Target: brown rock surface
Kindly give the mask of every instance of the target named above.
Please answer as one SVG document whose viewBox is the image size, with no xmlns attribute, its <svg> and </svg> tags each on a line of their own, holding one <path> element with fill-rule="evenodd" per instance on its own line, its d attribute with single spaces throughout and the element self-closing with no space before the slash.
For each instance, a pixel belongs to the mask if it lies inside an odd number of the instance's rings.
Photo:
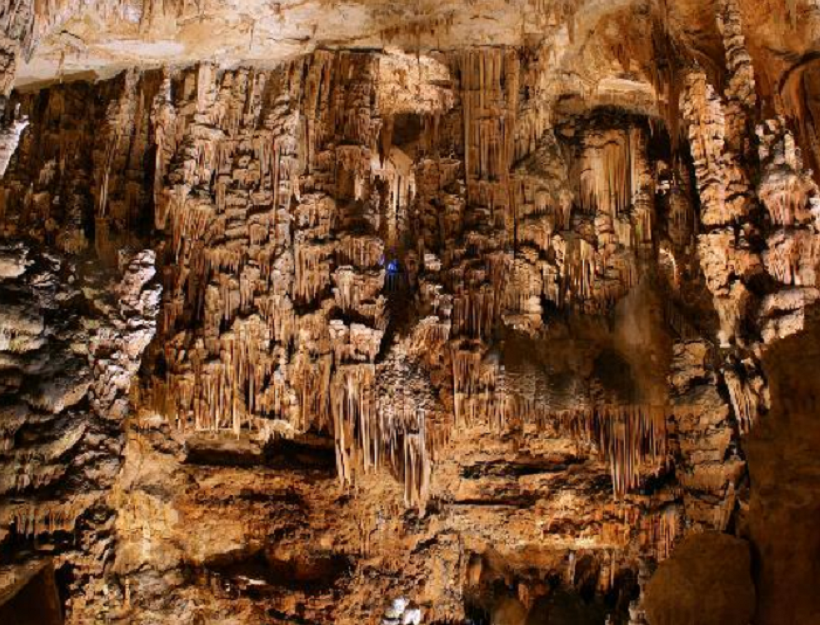
<svg viewBox="0 0 820 625">
<path fill-rule="evenodd" d="M 816 451 L 820 436 L 816 421 L 820 378 L 814 373 L 820 349 L 820 328 L 814 306 L 804 329 L 778 344 L 763 361 L 772 389 L 772 416 L 749 438 L 748 447 L 752 482 L 748 534 L 755 546 L 756 572 L 761 622 L 820 622 L 820 609 L 812 594 L 806 591 L 802 581 L 818 575 L 818 559 L 812 556 L 820 548 L 814 522 L 820 512 L 820 486 L 817 479 L 819 465 Z"/>
<path fill-rule="evenodd" d="M 820 244 L 818 45 L 820 10 L 809 0 L 440 0 L 298 0 L 16 0 L 0 5 L 0 568 L 0 596 L 44 562 L 51 562 L 68 623 L 601 623 L 642 625 L 646 614 L 669 614 L 680 595 L 643 603 L 651 572 L 692 565 L 694 585 L 720 576 L 718 555 L 687 556 L 685 537 L 720 544 L 739 534 L 752 542 L 757 624 L 818 621 L 811 521 L 817 513 L 813 367 Z M 750 618 L 747 595 L 728 608 L 726 623 Z"/>
<path fill-rule="evenodd" d="M 747 625 L 752 619 L 755 609 L 755 591 L 751 575 L 751 557 L 749 544 L 742 540 L 713 532 L 692 535 L 681 542 L 670 559 L 662 563 L 647 586 L 644 607 L 650 625 Z"/>
</svg>

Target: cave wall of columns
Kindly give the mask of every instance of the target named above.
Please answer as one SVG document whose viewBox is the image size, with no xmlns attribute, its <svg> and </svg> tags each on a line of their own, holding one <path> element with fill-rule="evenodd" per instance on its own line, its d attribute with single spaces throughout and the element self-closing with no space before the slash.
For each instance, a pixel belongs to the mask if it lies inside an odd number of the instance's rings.
<svg viewBox="0 0 820 625">
<path fill-rule="evenodd" d="M 13 91 L 16 63 L 54 44 L 48 33 L 82 7 L 114 21 L 128 18 L 126 2 L 110 15 L 94 3 L 17 4 L 0 12 L 0 298 L 0 467 L 0 603 L 44 567 L 54 567 L 66 622 L 171 623 L 656 623 L 676 599 L 644 601 L 654 575 L 675 560 L 675 546 L 706 533 L 736 536 L 743 548 L 737 623 L 812 622 L 819 615 L 810 564 L 788 567 L 812 532 L 801 518 L 817 508 L 813 386 L 792 381 L 813 352 L 820 240 L 820 194 L 811 168 L 816 165 L 814 53 L 808 48 L 797 63 L 770 62 L 767 36 L 743 0 L 721 0 L 708 10 L 685 3 L 622 7 L 584 23 L 584 6 L 537 6 L 541 27 L 564 25 L 550 40 L 422 49 L 421 36 L 460 31 L 457 19 L 386 29 L 383 39 L 416 38 L 417 50 L 323 47 L 272 64 L 200 62 L 128 69 L 98 83 L 79 80 Z M 617 37 L 612 26 L 651 33 L 648 45 Z M 727 623 L 726 616 L 703 599 L 701 622 Z M 686 16 L 702 29 L 702 47 L 693 46 Z M 786 14 L 817 17 L 798 2 Z M 154 3 L 140 20 L 160 20 Z"/>
</svg>

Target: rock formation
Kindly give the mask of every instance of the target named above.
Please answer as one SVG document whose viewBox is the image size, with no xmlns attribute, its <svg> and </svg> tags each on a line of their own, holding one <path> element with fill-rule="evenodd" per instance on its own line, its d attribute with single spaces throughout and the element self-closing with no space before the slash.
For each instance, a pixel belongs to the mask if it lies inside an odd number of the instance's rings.
<svg viewBox="0 0 820 625">
<path fill-rule="evenodd" d="M 663 0 L 552 0 L 227 2 L 223 0 L 12 0 L 0 8 L 0 613 L 14 622 L 97 623 L 486 623 L 507 624 L 820 623 L 810 519 L 820 507 L 811 358 L 817 352 L 820 249 L 818 38 L 820 7 L 806 0 Z"/>
</svg>

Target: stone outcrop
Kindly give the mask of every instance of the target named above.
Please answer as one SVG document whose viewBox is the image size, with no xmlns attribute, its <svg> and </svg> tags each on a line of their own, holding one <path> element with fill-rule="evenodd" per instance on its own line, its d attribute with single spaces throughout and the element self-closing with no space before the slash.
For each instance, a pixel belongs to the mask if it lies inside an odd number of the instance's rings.
<svg viewBox="0 0 820 625">
<path fill-rule="evenodd" d="M 662 564 L 647 586 L 644 604 L 649 622 L 658 625 L 669 625 L 691 623 L 739 625 L 749 623 L 755 611 L 755 593 L 751 575 L 751 559 L 749 545 L 743 541 L 723 534 L 707 532 L 686 539 L 678 547 L 673 557 Z"/>
<path fill-rule="evenodd" d="M 158 288 L 150 283 L 153 273 L 153 252 L 144 252 L 128 262 L 120 281 L 89 266 L 21 244 L 5 245 L 0 252 L 3 267 L 0 292 L 5 303 L 0 323 L 3 397 L 2 420 L 2 522 L 2 542 L 17 545 L 15 562 L 47 560 L 60 553 L 53 565 L 71 568 L 78 593 L 77 605 L 82 605 L 82 592 L 92 592 L 113 555 L 112 528 L 115 514 L 109 496 L 120 467 L 123 439 L 121 425 L 127 411 L 130 384 L 138 369 L 143 351 L 153 337 L 158 304 Z"/>
</svg>

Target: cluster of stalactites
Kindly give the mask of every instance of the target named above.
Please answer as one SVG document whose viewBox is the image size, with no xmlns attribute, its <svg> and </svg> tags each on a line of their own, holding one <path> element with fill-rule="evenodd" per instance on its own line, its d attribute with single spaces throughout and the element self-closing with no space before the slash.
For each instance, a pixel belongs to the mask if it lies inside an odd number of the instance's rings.
<svg viewBox="0 0 820 625">
<path fill-rule="evenodd" d="M 719 0 L 716 21 L 723 38 L 729 82 L 726 86 L 727 106 L 726 114 L 727 138 L 730 149 L 741 154 L 748 153 L 750 144 L 748 121 L 753 117 L 757 101 L 757 96 L 755 88 L 756 83 L 752 60 L 747 48 L 743 28 L 741 13 L 736 0 Z"/>
<path fill-rule="evenodd" d="M 389 427 L 391 446 L 396 444 L 397 439 L 401 438 L 401 457 L 396 459 L 393 464 L 403 481 L 405 502 L 406 506 L 414 506 L 418 508 L 419 512 L 423 513 L 429 500 L 432 470 L 431 452 L 428 448 L 427 417 L 424 411 L 411 407 L 405 407 L 405 417 L 398 420 L 398 426 Z"/>
<path fill-rule="evenodd" d="M 565 290 L 571 299 L 583 302 L 592 299 L 596 273 L 596 250 L 590 242 L 579 236 L 573 236 L 566 241 L 565 271 L 564 276 Z"/>
<path fill-rule="evenodd" d="M 729 149 L 724 104 L 704 73 L 697 72 L 687 75 L 682 97 L 682 113 L 688 125 L 690 142 L 701 203 L 700 219 L 706 231 L 698 235 L 698 250 L 701 267 L 720 319 L 719 337 L 722 344 L 729 345 L 736 337 L 741 321 L 747 313 L 749 293 L 744 280 L 756 271 L 761 259 L 750 250 L 736 231 L 736 224 L 748 219 L 752 203 L 752 193 L 745 173 L 740 165 L 738 154 Z"/>
<path fill-rule="evenodd" d="M 277 115 L 265 120 L 268 134 L 244 126 L 231 98 L 248 98 L 248 111 L 256 105 L 255 87 L 216 86 L 207 69 L 197 74 L 192 95 L 198 111 L 193 121 L 157 135 L 158 151 L 184 144 L 185 156 L 166 177 L 175 183 L 165 197 L 171 224 L 171 255 L 175 263 L 167 336 L 181 315 L 205 316 L 202 346 L 194 333 L 179 345 L 195 374 L 180 376 L 170 394 L 178 396 L 184 413 L 200 429 L 240 431 L 247 426 L 266 428 L 266 416 L 289 422 L 296 433 L 315 427 L 335 433 L 340 481 L 350 485 L 356 472 L 374 470 L 388 453 L 386 440 L 401 440 L 402 453 L 389 463 L 405 477 L 413 505 L 425 500 L 429 474 L 429 451 L 422 418 L 412 425 L 388 426 L 374 396 L 372 372 L 385 330 L 385 245 L 369 217 L 376 180 L 388 181 L 388 217 L 396 217 L 410 196 L 424 194 L 423 167 L 411 168 L 401 152 L 386 150 L 389 159 L 375 170 L 375 148 L 382 123 L 369 97 L 370 67 L 345 54 L 341 60 L 323 52 L 307 63 L 298 115 L 283 96 Z M 423 345 L 450 343 L 456 423 L 505 422 L 498 389 L 503 386 L 503 371 L 489 348 L 498 319 L 512 301 L 517 313 L 541 312 L 532 302 L 556 281 L 522 271 L 506 290 L 512 258 L 505 243 L 511 231 L 509 171 L 513 153 L 519 60 L 513 52 L 495 49 L 464 53 L 458 60 L 465 137 L 465 175 L 469 199 L 457 215 L 465 245 L 439 262 L 447 302 L 424 328 Z M 643 240 L 652 227 L 651 207 L 628 229 L 617 221 L 651 198 L 641 138 L 634 129 L 596 147 L 598 177 L 587 186 L 595 191 L 594 210 L 608 218 L 597 245 L 578 235 L 562 243 L 564 286 L 581 300 L 598 298 L 613 301 L 634 280 L 635 270 L 612 250 Z M 261 319 L 251 347 L 238 348 L 229 338 L 238 320 L 251 314 Z M 567 197 L 552 207 L 542 194 L 532 198 L 535 214 L 553 213 L 563 228 L 571 225 Z M 625 452 L 613 482 L 632 484 L 631 456 Z M 305 123 L 296 146 L 286 141 L 293 116 Z M 532 235 L 546 248 L 553 245 L 555 225 Z M 168 97 L 163 90 L 155 111 L 160 129 Z M 617 456 L 617 445 L 606 443 L 605 454 Z M 251 200 L 254 206 L 252 215 L 242 209 Z"/>
<path fill-rule="evenodd" d="M 759 417 L 769 406 L 768 389 L 763 378 L 757 372 L 756 367 L 751 359 L 747 359 L 744 363 L 736 364 L 728 364 L 723 370 L 723 376 L 740 432 L 745 435 L 749 433 L 755 425 Z"/>
<path fill-rule="evenodd" d="M 169 94 L 163 89 L 154 109 L 158 153 L 183 144 L 186 155 L 166 177 L 175 185 L 162 194 L 162 225 L 171 220 L 171 276 L 164 334 L 170 336 L 183 314 L 203 321 L 201 332 L 182 332 L 166 343 L 166 360 L 172 374 L 156 393 L 180 427 L 212 431 L 258 430 L 261 436 L 292 435 L 314 428 L 335 435 L 339 481 L 350 486 L 356 474 L 388 465 L 406 484 L 406 502 L 423 509 L 428 496 L 431 467 L 424 415 L 396 420 L 378 410 L 374 363 L 387 323 L 385 307 L 385 245 L 366 215 L 362 216 L 348 200 L 369 202 L 376 179 L 389 181 L 388 217 L 410 201 L 414 186 L 412 167 L 398 150 L 391 151 L 388 167 L 374 172 L 372 150 L 381 122 L 371 109 L 372 64 L 368 56 L 319 54 L 308 63 L 301 103 L 305 132 L 296 132 L 287 84 L 260 132 L 248 123 L 252 115 L 236 117 L 237 101 L 254 100 L 248 107 L 260 115 L 255 88 L 225 75 L 220 84 L 210 70 L 198 71 L 188 91 L 197 111 L 193 119 L 182 123 L 168 106 Z M 297 154 L 308 171 L 294 179 Z M 252 214 L 246 209 L 248 197 L 255 204 Z"/>
<path fill-rule="evenodd" d="M 769 274 L 786 287 L 804 287 L 813 288 L 818 285 L 817 272 L 820 265 L 820 192 L 809 171 L 804 168 L 800 151 L 791 133 L 782 119 L 775 119 L 759 125 L 757 132 L 759 139 L 758 149 L 763 168 L 758 194 L 776 229 L 767 238 L 767 249 L 763 254 L 763 263 Z"/>
<path fill-rule="evenodd" d="M 310 319 L 298 319 L 294 310 L 294 270 L 322 260 L 307 252 L 294 255 L 291 249 L 290 213 L 294 184 L 297 138 L 291 95 L 296 90 L 287 71 L 257 72 L 247 70 L 219 73 L 207 63 L 194 70 L 183 72 L 173 91 L 169 74 L 163 74 L 150 110 L 151 138 L 156 148 L 155 226 L 168 232 L 165 263 L 165 303 L 161 330 L 165 340 L 166 380 L 154 380 L 154 403 L 181 429 L 240 432 L 249 427 L 264 437 L 304 430 L 304 414 L 315 414 L 318 427 L 329 425 L 316 401 L 295 392 L 288 377 L 302 374 L 298 361 L 289 363 L 287 350 L 300 341 L 310 344 L 315 335 Z M 296 221 L 321 231 L 330 205 L 308 201 L 308 211 Z M 328 387 L 320 374 L 304 385 L 318 392 Z M 305 280 L 296 284 L 306 293 L 329 284 L 329 278 L 318 286 Z M 109 106 L 109 121 L 119 118 L 123 105 Z M 274 96 L 271 108 L 262 107 L 263 93 Z M 110 122 L 114 144 L 117 126 Z"/>
<path fill-rule="evenodd" d="M 684 511 L 680 505 L 668 505 L 657 512 L 648 515 L 642 520 L 641 535 L 641 544 L 653 554 L 656 561 L 660 562 L 670 557 L 677 541 L 683 533 L 684 527 Z"/>
<path fill-rule="evenodd" d="M 367 472 L 379 467 L 382 448 L 379 444 L 380 434 L 377 419 L 377 408 L 375 390 L 375 369 L 373 365 L 349 365 L 335 371 L 330 390 L 330 400 L 333 417 L 336 446 L 337 469 L 340 481 L 343 485 L 353 484 L 354 472 L 358 467 Z"/>
<path fill-rule="evenodd" d="M 466 344 L 462 341 L 453 341 L 450 346 L 451 352 L 453 387 L 454 415 L 456 427 L 464 427 L 476 424 L 496 421 L 500 397 L 496 392 L 497 381 L 500 370 L 498 361 L 479 341 L 474 344 Z"/>
<path fill-rule="evenodd" d="M 411 158 L 396 146 L 390 146 L 384 163 L 379 162 L 375 155 L 372 159 L 371 170 L 374 179 L 383 181 L 387 184 L 388 192 L 385 219 L 385 241 L 388 248 L 395 249 L 400 242 L 400 233 L 407 230 L 408 209 L 412 204 L 416 194 L 416 182 L 414 170 L 414 164 Z"/>
<path fill-rule="evenodd" d="M 636 176 L 630 142 L 630 133 L 618 130 L 611 130 L 600 134 L 590 134 L 587 138 L 580 165 L 581 171 L 580 177 L 579 200 L 580 207 L 584 212 L 592 214 L 600 210 L 615 218 L 628 209 L 632 202 L 632 191 Z"/>
<path fill-rule="evenodd" d="M 639 263 L 655 252 L 655 210 L 656 174 L 648 159 L 646 130 L 636 125 L 626 129 L 585 129 L 573 167 L 563 165 L 560 152 L 548 138 L 532 159 L 522 166 L 515 182 L 516 224 L 515 230 L 516 250 L 506 300 L 505 321 L 524 331 L 537 331 L 542 297 L 560 308 L 573 308 L 591 314 L 605 313 L 637 282 Z M 573 204 L 579 208 L 574 215 L 571 211 Z"/>
<path fill-rule="evenodd" d="M 428 448 L 426 415 L 424 410 L 406 402 L 390 402 L 381 406 L 376 390 L 376 370 L 374 365 L 344 365 L 336 370 L 330 389 L 331 406 L 333 415 L 338 478 L 344 487 L 354 485 L 357 474 L 373 472 L 381 468 L 391 469 L 403 484 L 405 505 L 417 507 L 423 514 L 429 498 L 432 469 L 431 453 Z"/>
<path fill-rule="evenodd" d="M 464 52 L 458 59 L 457 69 L 460 79 L 465 135 L 465 169 L 468 183 L 472 180 L 507 180 L 514 151 L 514 124 L 518 92 L 519 58 L 514 51 L 495 48 Z"/>
<path fill-rule="evenodd" d="M 3 509 L 0 519 L 4 527 L 13 527 L 17 535 L 24 539 L 35 538 L 43 534 L 53 534 L 57 532 L 73 532 L 78 518 L 90 508 L 102 495 L 98 492 L 83 493 L 73 495 L 70 501 L 52 501 L 30 502 L 8 506 Z"/>
<path fill-rule="evenodd" d="M 495 321 L 496 302 L 494 285 L 482 285 L 482 287 L 454 297 L 453 306 L 452 327 L 454 334 L 479 338 L 491 336 Z"/>
<path fill-rule="evenodd" d="M 513 412 L 506 417 L 510 423 L 533 421 L 540 430 L 569 432 L 577 441 L 596 446 L 601 456 L 610 466 L 614 496 L 620 498 L 641 485 L 646 468 L 651 467 L 656 471 L 662 469 L 668 460 L 667 407 L 655 405 L 610 405 L 557 411 L 541 408 L 532 404 L 511 401 L 506 404 Z M 526 415 L 518 412 L 523 408 L 528 408 Z"/>
</svg>

